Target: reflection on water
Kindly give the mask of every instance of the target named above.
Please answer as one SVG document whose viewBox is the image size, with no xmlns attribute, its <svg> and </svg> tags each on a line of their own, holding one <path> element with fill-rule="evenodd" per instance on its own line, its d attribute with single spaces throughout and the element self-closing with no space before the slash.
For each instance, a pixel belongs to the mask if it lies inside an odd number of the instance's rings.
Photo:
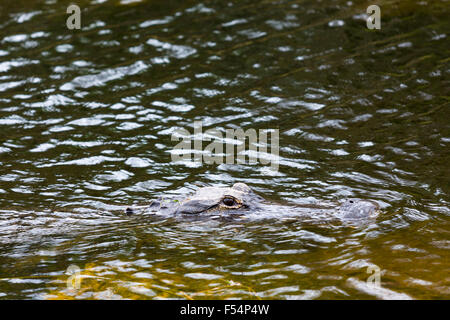
<svg viewBox="0 0 450 320">
<path fill-rule="evenodd" d="M 369 1 L 201 1 L 76 1 L 82 9 L 82 30 L 67 30 L 65 23 L 68 1 L 2 0 L 0 12 L 0 298 L 181 298 L 320 299 L 393 298 L 410 299 L 449 298 L 449 164 L 450 159 L 448 2 L 443 1 L 381 1 L 381 30 L 367 30 L 364 13 Z M 201 185 L 230 185 L 240 180 L 274 203 L 306 204 L 355 197 L 375 199 L 384 211 L 375 222 L 356 227 L 322 220 L 320 216 L 275 218 L 215 218 L 207 219 L 149 216 L 125 217 L 122 212 L 127 205 L 143 205 L 156 197 L 186 196 Z M 280 165 L 278 173 L 262 165 L 224 164 L 219 165 L 177 164 L 170 162 L 170 153 L 175 144 L 170 138 L 176 127 L 192 128 L 194 121 L 203 121 L 203 129 L 280 129 Z M 79 266 L 80 287 L 77 291 L 67 286 L 69 265 Z M 379 267 L 381 288 L 368 285 L 368 267 Z"/>
</svg>

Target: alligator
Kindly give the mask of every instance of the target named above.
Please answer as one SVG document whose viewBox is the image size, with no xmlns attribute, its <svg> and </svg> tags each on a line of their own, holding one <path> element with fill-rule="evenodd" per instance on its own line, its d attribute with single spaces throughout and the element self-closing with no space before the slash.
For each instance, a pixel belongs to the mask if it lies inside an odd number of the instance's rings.
<svg viewBox="0 0 450 320">
<path fill-rule="evenodd" d="M 165 200 L 161 199 L 152 201 L 150 205 L 144 208 L 153 212 L 161 212 L 178 215 L 220 214 L 244 214 L 250 212 L 263 212 L 271 208 L 262 197 L 256 194 L 249 186 L 244 183 L 236 183 L 231 187 L 204 187 L 200 188 L 191 196 L 181 200 Z M 375 201 L 353 198 L 345 200 L 341 205 L 329 204 L 302 206 L 303 208 L 316 209 L 324 209 L 335 217 L 342 220 L 365 220 L 376 217 L 379 212 L 379 206 Z M 125 214 L 130 216 L 135 214 L 135 209 L 130 207 L 126 209 Z M 286 206 L 276 206 L 278 211 Z M 293 206 L 297 209 L 301 206 Z"/>
</svg>

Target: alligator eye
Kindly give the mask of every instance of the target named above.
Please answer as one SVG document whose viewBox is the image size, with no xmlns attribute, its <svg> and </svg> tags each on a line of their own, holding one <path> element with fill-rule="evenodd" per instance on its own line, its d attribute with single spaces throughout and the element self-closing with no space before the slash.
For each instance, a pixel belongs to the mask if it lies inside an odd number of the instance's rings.
<svg viewBox="0 0 450 320">
<path fill-rule="evenodd" d="M 234 206 L 236 203 L 234 199 L 229 197 L 225 198 L 221 201 L 227 206 Z"/>
</svg>

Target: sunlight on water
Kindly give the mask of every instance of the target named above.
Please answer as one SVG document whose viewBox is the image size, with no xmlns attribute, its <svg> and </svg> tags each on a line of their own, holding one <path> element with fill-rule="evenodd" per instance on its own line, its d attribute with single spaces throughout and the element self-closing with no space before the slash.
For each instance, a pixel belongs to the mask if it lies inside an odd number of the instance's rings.
<svg viewBox="0 0 450 320">
<path fill-rule="evenodd" d="M 0 299 L 449 299 L 449 165 L 450 160 L 448 3 L 443 1 L 381 1 L 381 30 L 366 29 L 366 1 L 231 1 L 76 1 L 82 9 L 81 30 L 68 30 L 64 23 L 70 1 L 3 0 L 0 6 L 0 288 Z M 176 142 L 170 138 L 181 127 L 194 136 L 194 121 L 201 121 L 204 132 L 212 128 L 224 135 L 227 129 L 279 130 L 279 157 L 267 150 L 260 159 L 279 161 L 277 171 L 267 164 L 172 162 Z M 266 211 L 233 217 L 220 216 L 186 217 L 153 214 L 123 215 L 127 206 L 147 206 L 156 198 L 184 198 L 200 187 L 210 185 L 228 186 L 238 182 L 245 182 L 269 203 Z M 318 203 L 338 203 L 352 197 L 376 200 L 382 209 L 378 217 L 358 226 L 330 219 L 328 210 L 312 210 Z M 379 287 L 368 281 L 378 275 Z M 197 152 L 191 144 L 187 151 Z"/>
</svg>

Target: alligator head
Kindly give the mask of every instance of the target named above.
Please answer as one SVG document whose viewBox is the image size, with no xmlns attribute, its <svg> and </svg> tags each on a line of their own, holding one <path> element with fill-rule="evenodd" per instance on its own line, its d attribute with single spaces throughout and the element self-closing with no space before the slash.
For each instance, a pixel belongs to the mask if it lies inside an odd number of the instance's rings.
<svg viewBox="0 0 450 320">
<path fill-rule="evenodd" d="M 228 210 L 238 210 L 252 208 L 256 207 L 257 204 L 262 198 L 254 193 L 245 183 L 237 183 L 230 187 L 205 187 L 201 188 L 192 196 L 180 202 L 178 206 L 176 207 L 174 212 L 178 214 L 197 214 L 205 212 L 216 212 Z"/>
<path fill-rule="evenodd" d="M 371 200 L 353 199 L 349 199 L 344 202 L 337 208 L 336 205 L 324 207 L 323 205 L 303 206 L 293 206 L 273 205 L 263 204 L 263 198 L 253 192 L 250 187 L 243 183 L 237 183 L 230 187 L 204 187 L 199 189 L 191 196 L 180 201 L 175 200 L 165 200 L 153 201 L 149 208 L 152 211 L 165 212 L 171 214 L 192 214 L 211 213 L 238 212 L 243 210 L 260 211 L 277 210 L 283 212 L 289 211 L 301 213 L 303 209 L 311 213 L 309 210 L 314 209 L 325 209 L 330 210 L 330 214 L 343 220 L 363 220 L 369 218 L 376 217 L 379 211 L 379 207 L 377 203 Z M 125 213 L 130 216 L 135 212 L 129 207 Z"/>
</svg>

